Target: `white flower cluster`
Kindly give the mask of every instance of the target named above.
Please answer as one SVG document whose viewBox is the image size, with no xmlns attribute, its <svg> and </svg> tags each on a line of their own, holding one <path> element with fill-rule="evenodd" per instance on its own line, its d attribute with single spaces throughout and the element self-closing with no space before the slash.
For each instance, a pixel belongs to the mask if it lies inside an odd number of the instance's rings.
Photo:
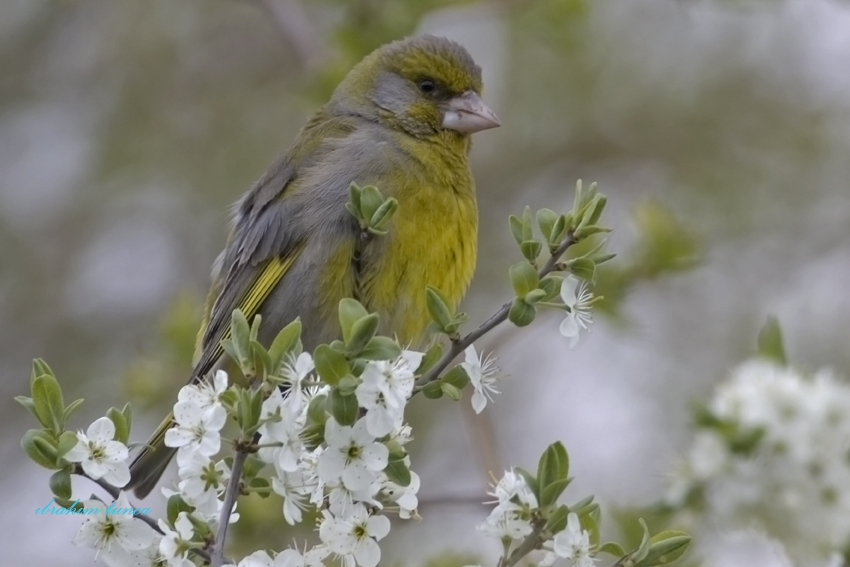
<svg viewBox="0 0 850 567">
<path fill-rule="evenodd" d="M 760 526 L 785 545 L 790 555 L 810 565 L 815 557 L 823 558 L 846 547 L 850 539 L 850 387 L 828 370 L 821 370 L 810 376 L 788 367 L 783 367 L 766 360 L 757 359 L 746 362 L 734 370 L 729 380 L 719 386 L 708 407 L 713 422 L 698 430 L 686 459 L 680 465 L 668 496 L 669 504 L 691 510 L 692 521 L 705 526 L 721 525 L 728 529 Z"/>
<path fill-rule="evenodd" d="M 272 556 L 262 550 L 243 559 L 238 566 L 317 567 L 333 555 L 346 567 L 375 567 L 382 557 L 378 542 L 388 534 L 391 522 L 380 513 L 393 510 L 401 519 L 417 518 L 419 478 L 410 468 L 410 458 L 399 451 L 412 438 L 410 428 L 404 424 L 404 410 L 415 389 L 416 373 L 424 353 L 405 351 L 394 361 L 367 361 L 352 392 L 362 413 L 352 425 L 342 425 L 331 415 L 324 423 L 323 444 L 309 444 L 310 402 L 317 396 L 330 395 L 330 387 L 321 385 L 316 375 L 312 357 L 306 352 L 283 363 L 281 373 L 286 389 L 275 388 L 262 404 L 257 455 L 271 473 L 268 480 L 272 490 L 281 497 L 284 520 L 290 524 L 300 524 L 306 509 L 321 510 L 318 545 L 302 552 L 290 548 Z M 182 387 L 174 408 L 174 424 L 165 434 L 165 445 L 176 448 L 179 480 L 175 490 L 163 488 L 165 497 L 177 496 L 192 509 L 180 512 L 173 525 L 159 520 L 159 533 L 135 516 L 88 518 L 75 541 L 96 548 L 109 566 L 150 565 L 177 567 L 191 567 L 190 550 L 202 548 L 207 534 L 216 532 L 231 471 L 224 460 L 215 460 L 221 449 L 221 431 L 227 420 L 227 412 L 221 398 L 228 388 L 228 376 L 220 370 L 209 381 Z M 80 463 L 87 475 L 121 488 L 129 482 L 127 446 L 115 439 L 115 426 L 109 418 L 100 418 L 85 433 L 78 433 L 78 444 L 67 456 Z M 477 413 L 483 410 L 496 391 L 497 370 L 491 359 L 481 359 L 471 346 L 462 365 L 473 387 L 472 405 Z M 390 465 L 401 466 L 409 472 L 410 481 L 405 487 L 392 481 L 386 471 Z M 505 515 L 506 528 L 525 530 Z M 117 502 L 129 506 L 122 492 Z M 229 521 L 236 521 L 238 514 L 229 514 Z M 84 504 L 102 506 L 96 500 Z M 502 507 L 507 515 L 507 502 Z"/>
<path fill-rule="evenodd" d="M 533 533 L 534 527 L 532 523 L 538 512 L 538 502 L 533 492 L 523 477 L 513 471 L 506 471 L 504 475 L 488 494 L 496 498 L 496 505 L 488 517 L 478 528 L 481 533 L 499 540 L 519 540 Z M 542 544 L 546 554 L 538 564 L 543 567 L 551 566 L 560 559 L 565 560 L 568 567 L 594 567 L 589 532 L 581 527 L 578 516 L 573 512 L 567 515 L 567 525 L 565 529 L 555 534 L 554 538 Z"/>
</svg>

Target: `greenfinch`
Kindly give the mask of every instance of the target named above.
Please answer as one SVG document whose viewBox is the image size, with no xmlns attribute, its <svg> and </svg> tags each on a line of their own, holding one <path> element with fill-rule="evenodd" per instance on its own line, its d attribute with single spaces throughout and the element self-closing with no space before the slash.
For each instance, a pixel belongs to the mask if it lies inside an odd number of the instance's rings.
<svg viewBox="0 0 850 567">
<path fill-rule="evenodd" d="M 282 327 L 299 317 L 302 323 L 302 340 L 305 350 L 333 341 L 340 334 L 337 311 L 341 298 L 355 298 L 380 317 L 380 331 L 406 344 L 421 342 L 430 320 L 426 304 L 426 285 L 438 287 L 456 307 L 469 285 L 476 263 L 478 213 L 473 178 L 469 167 L 470 134 L 500 125 L 496 115 L 483 103 L 481 71 L 464 47 L 448 39 L 426 35 L 385 44 L 358 63 L 336 88 L 329 102 L 310 117 L 292 144 L 238 202 L 228 244 L 215 263 L 190 383 L 196 383 L 225 364 L 221 341 L 229 336 L 231 313 L 239 307 L 250 320 L 259 313 L 262 317 L 258 340 L 267 347 Z M 398 201 L 398 209 L 385 235 L 364 240 L 357 220 L 346 210 L 350 184 L 372 185 Z M 132 463 L 130 488 L 142 499 L 154 488 L 175 451 L 164 445 L 164 434 L 173 422 L 170 414 Z"/>
</svg>

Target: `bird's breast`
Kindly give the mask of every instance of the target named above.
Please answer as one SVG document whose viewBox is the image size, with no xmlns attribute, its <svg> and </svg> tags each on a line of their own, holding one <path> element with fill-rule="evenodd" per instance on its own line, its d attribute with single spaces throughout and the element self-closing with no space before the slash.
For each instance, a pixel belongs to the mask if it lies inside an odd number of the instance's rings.
<svg viewBox="0 0 850 567">
<path fill-rule="evenodd" d="M 453 173 L 450 168 L 438 169 L 436 175 L 411 176 L 394 193 L 400 204 L 387 235 L 373 238 L 367 245 L 370 249 L 364 251 L 364 265 L 367 272 L 362 279 L 361 294 L 370 309 L 381 313 L 383 332 L 397 335 L 403 343 L 412 344 L 419 342 L 424 335 L 430 320 L 426 304 L 425 287 L 432 286 L 441 290 L 456 307 L 462 298 L 471 280 L 475 268 L 477 249 L 477 208 L 473 183 L 464 159 L 463 168 Z"/>
</svg>

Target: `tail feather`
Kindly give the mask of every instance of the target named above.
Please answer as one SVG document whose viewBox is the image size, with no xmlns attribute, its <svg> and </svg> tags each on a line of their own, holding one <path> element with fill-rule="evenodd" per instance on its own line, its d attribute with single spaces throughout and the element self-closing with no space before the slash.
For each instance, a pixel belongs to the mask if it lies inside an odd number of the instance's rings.
<svg viewBox="0 0 850 567">
<path fill-rule="evenodd" d="M 165 433 L 174 423 L 173 416 L 171 412 L 160 425 L 142 450 L 135 458 L 130 466 L 131 479 L 126 488 L 132 488 L 137 498 L 145 498 L 155 487 L 177 450 L 165 445 Z"/>
</svg>

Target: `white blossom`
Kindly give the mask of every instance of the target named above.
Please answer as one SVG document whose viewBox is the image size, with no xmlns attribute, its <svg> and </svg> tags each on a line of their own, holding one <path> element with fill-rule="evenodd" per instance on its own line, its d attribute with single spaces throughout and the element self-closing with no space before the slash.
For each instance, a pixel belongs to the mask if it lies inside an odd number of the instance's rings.
<svg viewBox="0 0 850 567">
<path fill-rule="evenodd" d="M 75 545 L 95 548 L 105 563 L 111 567 L 122 567 L 134 565 L 132 556 L 133 552 L 146 549 L 153 543 L 156 535 L 155 531 L 132 513 L 125 513 L 132 508 L 125 493 L 121 492 L 109 512 L 106 504 L 98 500 L 88 500 L 82 503 L 86 510 L 86 519 L 74 539 Z"/>
<path fill-rule="evenodd" d="M 336 516 L 346 516 L 356 503 L 362 503 L 374 508 L 382 508 L 381 503 L 375 499 L 381 488 L 383 482 L 386 477 L 382 472 L 365 488 L 361 490 L 350 490 L 340 481 L 329 485 L 330 491 L 327 498 L 328 502 L 328 509 Z"/>
<path fill-rule="evenodd" d="M 359 504 L 354 506 L 346 517 L 335 517 L 328 511 L 324 511 L 324 519 L 320 525 L 319 532 L 320 538 L 330 551 L 341 557 L 346 567 L 351 567 L 355 562 L 361 567 L 374 567 L 379 563 L 381 556 L 380 546 L 376 543 L 387 535 L 390 529 L 390 522 L 385 516 L 371 516 L 364 505 Z"/>
<path fill-rule="evenodd" d="M 276 388 L 272 393 L 263 403 L 261 417 L 266 422 L 258 429 L 261 436 L 260 444 L 281 443 L 281 447 L 262 447 L 258 453 L 259 457 L 282 471 L 293 472 L 298 469 L 299 458 L 303 452 L 304 446 L 301 436 L 305 421 L 305 416 L 299 412 L 295 412 L 287 404 L 280 390 Z"/>
<path fill-rule="evenodd" d="M 189 459 L 194 452 L 210 457 L 215 455 L 220 449 L 220 432 L 226 421 L 226 412 L 223 406 L 216 404 L 206 408 L 193 401 L 178 401 L 174 407 L 174 417 L 176 424 L 166 431 L 165 444 L 170 447 L 178 448 L 177 461 L 181 465 Z"/>
<path fill-rule="evenodd" d="M 556 555 L 569 561 L 570 567 L 594 567 L 594 562 L 590 554 L 590 537 L 589 533 L 581 528 L 580 522 L 578 516 L 574 513 L 569 513 L 567 521 L 567 527 L 556 535 L 554 539 L 553 548 Z"/>
<path fill-rule="evenodd" d="M 333 483 L 340 478 L 347 489 L 354 491 L 366 490 L 377 478 L 377 474 L 387 466 L 389 452 L 386 446 L 375 441 L 374 437 L 368 432 L 364 419 L 359 420 L 352 426 L 340 426 L 332 416 L 326 423 L 324 436 L 327 447 L 319 457 L 317 470 L 320 478 L 327 483 Z"/>
<path fill-rule="evenodd" d="M 487 493 L 497 498 L 498 507 L 504 509 L 523 509 L 530 510 L 538 507 L 538 503 L 535 495 L 523 477 L 512 470 L 505 472 L 503 476 L 494 487 L 493 491 Z M 516 504 L 514 498 L 519 501 Z"/>
<path fill-rule="evenodd" d="M 719 385 L 706 407 L 710 418 L 695 434 L 690 448 L 675 470 L 666 500 L 669 504 L 682 507 L 682 520 L 693 523 L 693 530 L 722 524 L 728 530 L 758 528 L 784 543 L 787 551 L 797 564 L 825 563 L 831 552 L 843 550 L 850 539 L 850 465 L 850 386 L 826 369 L 810 375 L 763 359 L 753 359 L 742 364 L 732 371 L 729 379 Z M 700 507 L 692 510 L 688 506 L 698 502 Z"/>
<path fill-rule="evenodd" d="M 593 302 L 593 295 L 588 291 L 586 282 L 570 274 L 562 281 L 560 296 L 568 310 L 567 316 L 560 326 L 560 331 L 563 336 L 570 339 L 570 348 L 574 348 L 578 341 L 580 329 L 587 330 L 589 325 L 592 321 L 591 306 Z"/>
<path fill-rule="evenodd" d="M 410 471 L 411 478 L 410 483 L 406 486 L 399 485 L 389 480 L 385 480 L 382 487 L 381 492 L 389 502 L 395 503 L 399 508 L 399 518 L 404 519 L 417 518 L 418 499 L 417 494 L 420 487 L 420 478 L 415 472 Z"/>
<path fill-rule="evenodd" d="M 199 513 L 208 516 L 217 517 L 220 510 L 221 504 L 218 497 L 225 491 L 230 475 L 230 470 L 224 461 L 214 462 L 208 457 L 196 452 L 190 455 L 179 467 L 178 473 L 181 480 L 178 484 L 178 488 L 184 501 L 196 508 Z"/>
<path fill-rule="evenodd" d="M 282 376 L 289 385 L 286 397 L 286 405 L 290 411 L 296 414 L 300 414 L 306 407 L 307 403 L 302 383 L 315 368 L 313 359 L 309 353 L 303 352 L 296 357 L 291 354 L 287 360 L 283 363 L 281 371 Z"/>
<path fill-rule="evenodd" d="M 228 377 L 226 372 L 222 370 L 217 370 L 211 381 L 209 377 L 194 384 L 190 384 L 182 387 L 178 393 L 178 402 L 192 402 L 204 409 L 210 408 L 220 403 L 220 395 L 226 391 L 228 384 Z"/>
<path fill-rule="evenodd" d="M 107 416 L 98 419 L 90 425 L 85 435 L 82 431 L 77 433 L 78 443 L 63 457 L 71 462 L 80 462 L 85 474 L 94 479 L 101 479 L 118 488 L 125 486 L 130 480 L 129 466 L 127 462 L 129 454 L 127 447 L 121 442 L 114 440 L 115 430 L 113 422 Z"/>
<path fill-rule="evenodd" d="M 302 522 L 302 511 L 307 509 L 308 498 L 316 489 L 317 478 L 304 468 L 300 468 L 293 472 L 279 471 L 277 475 L 272 477 L 272 487 L 273 491 L 283 497 L 283 512 L 286 522 L 292 525 Z"/>
<path fill-rule="evenodd" d="M 489 356 L 485 358 L 479 357 L 473 345 L 470 345 L 465 351 L 465 359 L 461 366 L 466 372 L 474 389 L 471 401 L 473 409 L 477 413 L 481 413 L 486 406 L 488 400 L 492 401 L 494 394 L 500 394 L 494 385 L 499 379 L 499 369 L 495 365 L 495 360 Z"/>
<path fill-rule="evenodd" d="M 163 533 L 159 549 L 162 556 L 168 563 L 169 567 L 194 567 L 194 563 L 188 559 L 189 542 L 191 541 L 194 534 L 194 530 L 191 521 L 186 512 L 180 512 L 175 522 L 175 528 L 173 531 L 170 526 L 160 519 L 158 523 Z"/>
<path fill-rule="evenodd" d="M 375 437 L 382 437 L 401 427 L 406 403 L 412 393 L 415 383 L 415 372 L 422 360 L 423 353 L 412 351 L 405 351 L 394 361 L 369 361 L 361 375 L 361 381 L 355 391 L 359 406 L 367 410 L 365 418 L 367 430 Z"/>
<path fill-rule="evenodd" d="M 506 471 L 504 475 L 488 494 L 497 497 L 496 506 L 485 521 L 477 528 L 485 535 L 499 539 L 506 537 L 517 539 L 528 535 L 533 529 L 530 521 L 531 513 L 538 505 L 536 498 L 522 476 L 512 471 Z"/>
</svg>

